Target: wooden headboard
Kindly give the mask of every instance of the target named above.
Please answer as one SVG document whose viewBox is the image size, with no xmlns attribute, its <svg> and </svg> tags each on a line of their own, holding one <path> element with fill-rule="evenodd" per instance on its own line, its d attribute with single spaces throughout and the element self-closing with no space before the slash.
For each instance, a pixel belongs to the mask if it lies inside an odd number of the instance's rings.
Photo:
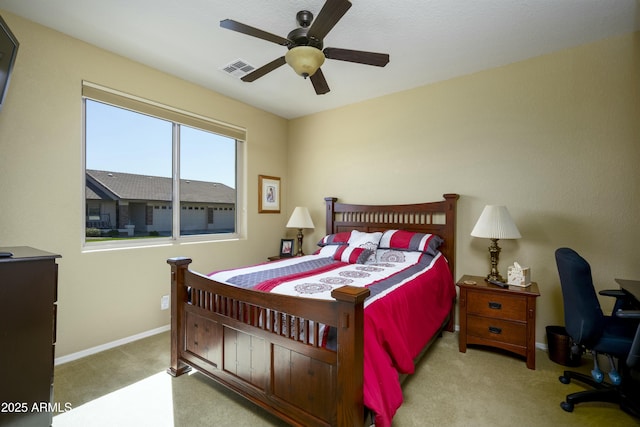
<svg viewBox="0 0 640 427">
<path fill-rule="evenodd" d="M 459 194 L 444 194 L 442 201 L 400 205 L 361 205 L 341 203 L 337 203 L 337 197 L 325 197 L 326 207 L 326 230 L 328 234 L 354 230 L 369 232 L 383 231 L 390 229 L 400 229 L 417 232 L 435 234 L 443 238 L 444 242 L 440 249 L 449 262 L 450 269 L 455 281 L 455 240 L 456 218 L 456 206 Z"/>
</svg>

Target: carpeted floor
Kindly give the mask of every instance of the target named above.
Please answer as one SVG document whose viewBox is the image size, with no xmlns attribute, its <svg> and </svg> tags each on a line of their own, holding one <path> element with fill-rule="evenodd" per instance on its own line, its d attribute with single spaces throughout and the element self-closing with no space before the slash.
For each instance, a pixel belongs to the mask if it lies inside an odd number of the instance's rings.
<svg viewBox="0 0 640 427">
<path fill-rule="evenodd" d="M 403 386 L 405 401 L 394 418 L 394 427 L 426 426 L 479 427 L 595 426 L 627 427 L 640 426 L 640 420 L 621 411 L 616 405 L 603 403 L 586 403 L 577 405 L 573 413 L 564 412 L 559 405 L 567 393 L 584 389 L 579 383 L 561 384 L 557 379 L 565 368 L 549 360 L 546 353 L 538 350 L 536 356 L 536 371 L 527 369 L 522 359 L 491 350 L 470 347 L 465 354 L 458 351 L 457 333 L 445 333 L 442 339 L 438 340 L 418 365 L 415 374 L 407 379 Z M 285 424 L 254 405 L 219 386 L 199 373 L 173 378 L 164 372 L 169 365 L 169 332 L 161 334 L 55 367 L 54 402 L 72 409 L 54 416 L 53 427 L 128 427 L 281 426 Z M 591 361 L 585 358 L 580 370 L 589 371 Z"/>
</svg>

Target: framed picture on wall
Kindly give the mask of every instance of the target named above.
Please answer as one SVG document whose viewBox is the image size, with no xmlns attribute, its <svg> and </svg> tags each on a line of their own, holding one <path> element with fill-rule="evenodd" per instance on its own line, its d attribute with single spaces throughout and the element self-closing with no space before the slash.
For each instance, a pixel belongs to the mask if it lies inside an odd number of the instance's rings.
<svg viewBox="0 0 640 427">
<path fill-rule="evenodd" d="M 292 239 L 281 239 L 280 250 L 280 257 L 291 257 L 293 256 L 294 240 Z"/>
<path fill-rule="evenodd" d="M 258 213 L 280 213 L 280 178 L 271 176 L 259 175 L 259 196 Z"/>
</svg>

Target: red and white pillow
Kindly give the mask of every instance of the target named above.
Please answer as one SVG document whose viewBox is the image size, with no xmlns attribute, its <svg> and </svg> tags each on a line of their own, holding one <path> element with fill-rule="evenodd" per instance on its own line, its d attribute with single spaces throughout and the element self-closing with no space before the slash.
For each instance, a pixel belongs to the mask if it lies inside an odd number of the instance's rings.
<svg viewBox="0 0 640 427">
<path fill-rule="evenodd" d="M 443 241 L 439 236 L 432 234 L 420 233 L 401 230 L 388 230 L 383 233 L 378 245 L 379 249 L 391 249 L 405 251 L 416 251 L 426 253 L 435 256 Z"/>
<path fill-rule="evenodd" d="M 317 243 L 323 248 L 316 253 L 327 252 L 326 246 L 338 246 L 333 254 L 334 259 L 344 262 L 353 263 L 366 263 L 370 258 L 374 258 L 375 252 L 378 247 L 378 243 L 383 233 L 381 232 L 368 233 L 355 230 L 332 234 L 326 236 Z"/>
<path fill-rule="evenodd" d="M 339 245 L 333 255 L 333 259 L 339 261 L 351 264 L 365 264 L 371 257 L 375 257 L 375 252 L 371 250 L 363 248 L 358 247 L 354 247 L 350 245 Z"/>
<path fill-rule="evenodd" d="M 349 238 L 351 237 L 351 231 L 347 232 L 344 232 L 332 234 L 327 235 L 320 240 L 317 245 L 321 247 L 332 245 L 348 245 Z"/>
<path fill-rule="evenodd" d="M 331 234 L 326 236 L 317 243 L 322 248 L 315 253 L 324 253 L 328 256 L 332 256 L 338 261 L 353 263 L 364 263 L 375 260 L 376 249 L 414 252 L 420 252 L 436 256 L 443 241 L 441 237 L 432 234 L 413 232 L 402 230 L 388 230 L 384 232 L 376 232 L 370 233 L 353 230 L 353 231 Z"/>
</svg>

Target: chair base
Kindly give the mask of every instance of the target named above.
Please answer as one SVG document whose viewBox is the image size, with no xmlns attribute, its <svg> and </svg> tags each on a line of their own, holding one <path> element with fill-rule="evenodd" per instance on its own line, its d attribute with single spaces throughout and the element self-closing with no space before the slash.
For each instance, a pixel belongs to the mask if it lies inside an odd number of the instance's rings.
<svg viewBox="0 0 640 427">
<path fill-rule="evenodd" d="M 640 418 L 640 391 L 638 387 L 640 385 L 631 381 L 625 381 L 622 386 L 616 386 L 606 383 L 598 383 L 590 376 L 580 373 L 572 371 L 564 371 L 563 375 L 558 378 L 564 384 L 569 384 L 572 379 L 577 380 L 592 387 L 594 389 L 577 392 L 567 395 L 565 400 L 560 405 L 562 409 L 568 412 L 573 412 L 575 404 L 586 402 L 606 402 L 618 404 L 622 410 L 631 415 Z"/>
</svg>

